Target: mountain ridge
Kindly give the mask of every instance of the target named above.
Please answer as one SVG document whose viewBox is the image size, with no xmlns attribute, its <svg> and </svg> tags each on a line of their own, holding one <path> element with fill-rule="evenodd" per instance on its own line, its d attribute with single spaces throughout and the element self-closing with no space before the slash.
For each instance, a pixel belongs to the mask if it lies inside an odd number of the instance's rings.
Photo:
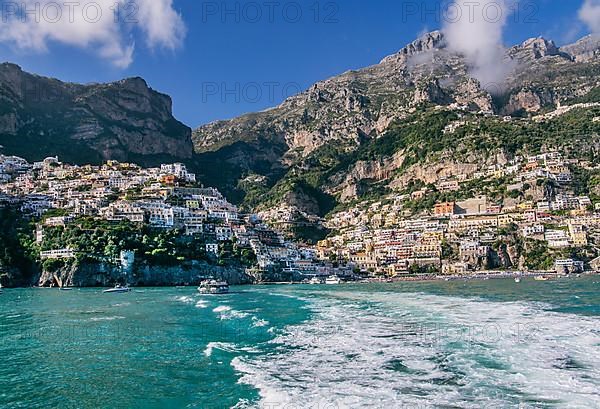
<svg viewBox="0 0 600 409">
<path fill-rule="evenodd" d="M 78 84 L 28 73 L 15 64 L 3 62 L 0 66 L 0 142 L 6 153 L 13 153 L 32 160 L 38 160 L 47 154 L 59 154 L 64 160 L 75 163 L 86 162 L 96 163 L 103 160 L 114 159 L 125 161 L 156 162 L 162 156 L 189 160 L 192 156 L 191 129 L 175 119 L 172 114 L 172 98 L 150 88 L 142 77 L 132 77 L 109 83 Z"/>
<path fill-rule="evenodd" d="M 434 62 L 429 60 L 410 61 L 413 57 L 423 56 L 434 51 L 445 52 L 447 48 L 444 34 L 440 30 L 424 34 L 398 51 L 382 59 L 380 63 L 357 70 L 350 70 L 341 74 L 313 84 L 309 89 L 288 98 L 279 105 L 260 112 L 250 113 L 231 119 L 214 121 L 196 128 L 193 132 L 196 151 L 201 152 L 210 149 L 214 142 L 204 135 L 204 129 L 209 134 L 224 125 L 231 124 L 237 121 L 246 121 L 250 123 L 257 117 L 264 115 L 277 114 L 281 108 L 297 108 L 298 103 L 302 103 L 303 97 L 313 98 L 316 102 L 322 102 L 328 98 L 322 92 L 329 84 L 346 80 L 347 83 L 352 83 L 352 77 L 359 75 L 367 76 L 375 71 L 384 69 L 390 65 L 397 69 L 399 65 L 406 65 L 410 62 L 406 68 L 412 68 L 411 64 L 420 65 Z M 554 56 L 573 62 L 587 60 L 600 53 L 600 37 L 589 35 L 571 44 L 559 47 L 552 40 L 548 40 L 543 37 L 530 38 L 519 44 L 506 49 L 507 56 L 515 60 L 528 61 L 532 59 L 536 60 Z M 490 101 L 485 95 L 478 95 L 484 99 L 475 104 L 484 110 L 492 109 Z M 365 100 L 359 95 L 354 96 L 349 95 L 348 107 L 359 105 Z M 426 85 L 436 88 L 423 91 L 439 91 L 439 85 L 434 83 Z M 467 87 L 477 87 L 477 84 L 471 83 Z M 487 84 L 479 84 L 480 89 Z M 222 138 L 217 137 L 217 142 Z M 219 143 L 213 145 L 219 147 Z"/>
</svg>

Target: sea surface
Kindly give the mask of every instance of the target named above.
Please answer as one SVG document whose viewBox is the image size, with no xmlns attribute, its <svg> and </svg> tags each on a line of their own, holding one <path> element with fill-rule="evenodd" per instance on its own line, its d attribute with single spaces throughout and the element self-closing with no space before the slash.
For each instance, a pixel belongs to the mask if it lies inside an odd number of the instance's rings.
<svg viewBox="0 0 600 409">
<path fill-rule="evenodd" d="M 545 282 L 525 281 L 519 284 L 509 280 L 319 286 L 232 287 L 232 294 L 221 296 L 199 295 L 194 288 L 137 289 L 130 294 L 103 294 L 99 288 L 63 292 L 56 289 L 5 289 L 0 296 L 0 408 L 313 408 L 600 408 L 600 276 L 594 276 Z"/>
</svg>

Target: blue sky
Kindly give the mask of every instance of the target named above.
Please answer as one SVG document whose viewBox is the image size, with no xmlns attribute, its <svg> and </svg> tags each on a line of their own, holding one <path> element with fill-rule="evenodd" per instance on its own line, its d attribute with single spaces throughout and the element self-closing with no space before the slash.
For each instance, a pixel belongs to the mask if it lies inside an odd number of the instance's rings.
<svg viewBox="0 0 600 409">
<path fill-rule="evenodd" d="M 18 44 L 14 32 L 0 32 L 0 59 L 20 64 L 27 71 L 75 82 L 105 82 L 132 76 L 142 76 L 155 89 L 173 96 L 175 117 L 192 127 L 218 119 L 226 119 L 248 112 L 258 111 L 278 104 L 289 94 L 344 71 L 374 64 L 387 55 L 395 52 L 423 32 L 441 28 L 443 21 L 432 14 L 420 15 L 425 10 L 443 10 L 445 5 L 436 0 L 407 2 L 375 0 L 303 1 L 296 2 L 276 1 L 253 2 L 181 0 L 143 0 L 140 8 L 150 1 L 152 6 L 163 7 L 143 16 L 137 24 L 127 24 L 116 34 L 114 26 L 104 25 L 105 32 L 96 28 L 90 33 L 77 31 L 69 36 L 50 32 L 59 29 L 52 25 L 40 35 L 43 43 L 26 47 Z M 519 43 L 530 37 L 540 35 L 553 39 L 559 44 L 568 43 L 590 32 L 590 24 L 586 24 L 577 16 L 584 0 L 521 0 L 517 12 L 510 16 L 503 31 L 503 43 L 509 45 Z M 118 51 L 106 45 L 96 45 L 110 35 L 115 35 Z M 186 28 L 174 34 L 166 31 L 178 29 L 173 27 Z M 81 36 L 90 34 L 86 41 L 77 41 Z M 162 24 L 167 11 L 169 22 Z"/>
</svg>

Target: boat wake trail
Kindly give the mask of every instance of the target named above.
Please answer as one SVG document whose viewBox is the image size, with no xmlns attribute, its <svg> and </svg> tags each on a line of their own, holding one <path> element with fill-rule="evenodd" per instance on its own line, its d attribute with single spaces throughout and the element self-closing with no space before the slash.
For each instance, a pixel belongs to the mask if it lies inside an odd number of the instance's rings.
<svg viewBox="0 0 600 409">
<path fill-rule="evenodd" d="M 260 406 L 301 402 L 308 407 L 352 408 L 357 407 L 452 407 L 470 408 L 541 407 L 600 407 L 600 328 L 595 318 L 546 311 L 548 306 L 526 302 L 504 303 L 421 294 L 336 292 L 330 299 L 315 295 L 311 300 L 315 318 L 303 324 L 287 327 L 285 332 L 268 343 L 269 354 L 234 358 L 232 365 L 242 376 L 240 381 L 258 388 L 261 398 Z"/>
</svg>

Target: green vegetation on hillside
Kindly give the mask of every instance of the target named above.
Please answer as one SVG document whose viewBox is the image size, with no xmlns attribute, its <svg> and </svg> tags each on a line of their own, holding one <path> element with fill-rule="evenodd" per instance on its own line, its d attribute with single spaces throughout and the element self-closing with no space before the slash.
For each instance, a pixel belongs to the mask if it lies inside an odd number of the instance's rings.
<svg viewBox="0 0 600 409">
<path fill-rule="evenodd" d="M 384 135 L 361 147 L 350 160 L 376 160 L 391 156 L 400 151 L 404 151 L 406 156 L 403 166 L 404 169 L 412 164 L 421 162 L 427 159 L 429 155 L 451 148 L 456 142 L 453 136 L 442 133 L 444 129 L 450 122 L 458 119 L 457 113 L 449 111 L 437 111 L 425 110 L 417 113 L 405 120 L 395 122 Z"/>
<path fill-rule="evenodd" d="M 82 218 L 66 226 L 45 228 L 42 250 L 49 250 L 69 247 L 75 250 L 79 262 L 94 262 L 117 263 L 121 250 L 135 251 L 137 260 L 153 265 L 171 266 L 191 261 L 217 262 L 221 265 L 245 265 L 250 266 L 254 260 L 254 256 L 230 242 L 221 243 L 219 256 L 218 260 L 206 254 L 205 249 L 206 240 L 204 236 L 186 236 L 182 231 L 175 229 L 168 230 L 152 228 L 145 225 L 140 225 L 129 222 L 120 222 L 116 223 L 87 218 Z M 44 267 L 50 267 L 55 263 L 51 261 L 46 261 Z"/>
<path fill-rule="evenodd" d="M 596 161 L 600 152 L 598 145 L 600 132 L 600 123 L 592 121 L 600 114 L 600 108 L 593 109 L 577 109 L 551 120 L 539 122 L 515 120 L 510 122 L 505 122 L 498 118 L 486 118 L 461 127 L 452 135 L 454 142 L 452 152 L 457 154 L 456 158 L 460 159 L 479 154 L 487 154 L 501 150 L 510 155 L 518 153 L 531 154 L 541 153 L 542 148 L 553 148 L 561 150 L 565 155 L 573 155 L 581 159 Z"/>
<path fill-rule="evenodd" d="M 25 285 L 29 284 L 30 279 L 35 272 L 35 251 L 33 241 L 33 228 L 26 220 L 22 218 L 19 212 L 9 207 L 2 207 L 0 210 L 0 283 L 7 285 L 10 277 L 18 285 Z"/>
<path fill-rule="evenodd" d="M 600 87 L 595 87 L 597 88 L 594 88 L 584 96 L 575 99 L 570 103 L 589 103 L 600 102 Z"/>
</svg>

